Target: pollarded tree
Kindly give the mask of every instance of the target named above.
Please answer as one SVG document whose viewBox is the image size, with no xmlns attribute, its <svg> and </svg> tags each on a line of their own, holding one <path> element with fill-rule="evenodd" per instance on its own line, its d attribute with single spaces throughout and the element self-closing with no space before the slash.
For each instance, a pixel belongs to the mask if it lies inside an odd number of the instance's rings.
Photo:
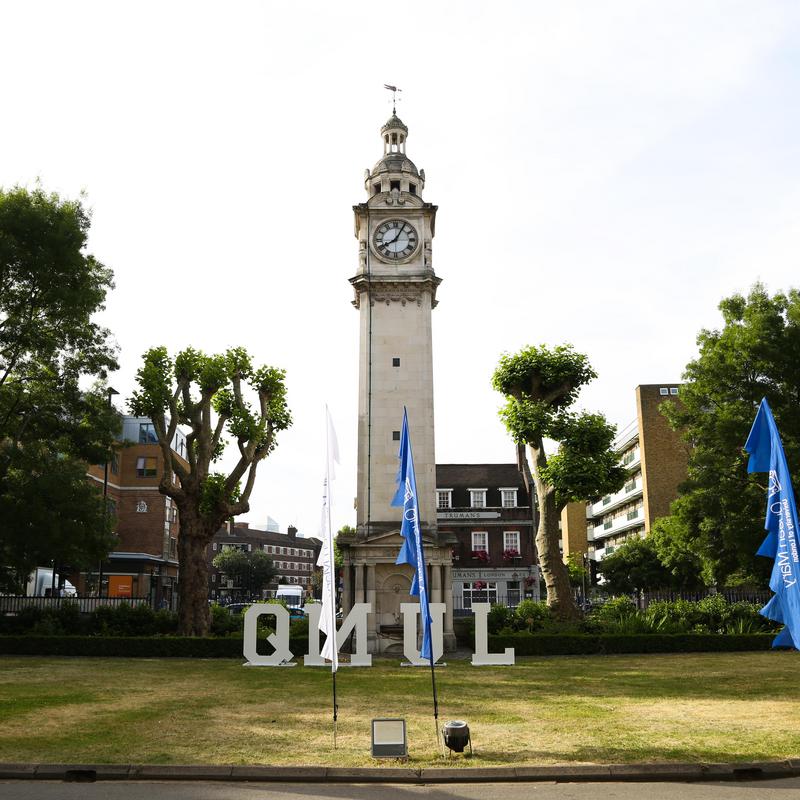
<svg viewBox="0 0 800 800">
<path fill-rule="evenodd" d="M 151 417 L 161 450 L 163 464 L 159 488 L 162 494 L 172 498 L 179 511 L 179 632 L 183 635 L 206 636 L 209 630 L 210 618 L 207 600 L 208 571 L 205 556 L 207 546 L 221 525 L 229 518 L 247 512 L 258 465 L 275 448 L 277 434 L 291 425 L 291 416 L 286 403 L 285 371 L 270 367 L 253 368 L 249 354 L 242 348 L 233 348 L 223 354 L 207 355 L 188 347 L 172 360 L 163 346 L 149 350 L 144 357 L 144 364 L 137 374 L 139 390 L 134 393 L 130 406 L 134 414 Z M 238 460 L 229 473 L 213 472 L 212 466 L 220 457 L 226 442 L 226 434 L 234 441 L 238 450 Z M 179 425 L 188 427 L 186 465 L 171 447 Z"/>
<path fill-rule="evenodd" d="M 493 387 L 506 396 L 507 402 L 500 414 L 515 443 L 528 445 L 531 458 L 531 469 L 539 510 L 536 544 L 547 591 L 547 603 L 558 617 L 568 619 L 578 615 L 570 587 L 568 571 L 559 552 L 560 533 L 559 528 L 560 512 L 568 502 L 591 500 L 621 488 L 626 474 L 611 446 L 616 430 L 602 415 L 569 411 L 581 387 L 597 376 L 584 355 L 575 352 L 569 344 L 549 349 L 544 346 L 529 346 L 515 355 L 503 354 L 493 377 Z M 560 446 L 555 454 L 547 455 L 544 445 L 544 439 L 554 440 Z"/>
</svg>

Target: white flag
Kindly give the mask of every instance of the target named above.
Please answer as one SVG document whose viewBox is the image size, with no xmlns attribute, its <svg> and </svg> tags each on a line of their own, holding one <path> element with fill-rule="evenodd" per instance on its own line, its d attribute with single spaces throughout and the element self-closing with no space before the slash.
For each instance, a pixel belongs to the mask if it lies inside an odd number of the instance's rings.
<svg viewBox="0 0 800 800">
<path fill-rule="evenodd" d="M 338 670 L 338 649 L 336 641 L 336 574 L 333 537 L 331 521 L 331 484 L 335 476 L 334 464 L 339 463 L 338 444 L 336 436 L 327 406 L 326 407 L 326 472 L 323 487 L 321 530 L 322 545 L 317 563 L 323 570 L 322 595 L 322 606 L 319 622 L 319 630 L 325 633 L 327 638 L 320 653 L 323 657 L 330 660 L 333 673 Z"/>
</svg>

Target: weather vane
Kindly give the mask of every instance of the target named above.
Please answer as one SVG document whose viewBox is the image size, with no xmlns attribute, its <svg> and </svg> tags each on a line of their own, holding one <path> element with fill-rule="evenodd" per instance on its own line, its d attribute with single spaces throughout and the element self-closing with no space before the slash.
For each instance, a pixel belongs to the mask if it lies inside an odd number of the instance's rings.
<svg viewBox="0 0 800 800">
<path fill-rule="evenodd" d="M 392 101 L 393 105 L 393 115 L 396 115 L 396 94 L 402 90 L 392 85 L 384 84 L 384 88 L 388 90 L 392 91 L 393 95 Z"/>
</svg>

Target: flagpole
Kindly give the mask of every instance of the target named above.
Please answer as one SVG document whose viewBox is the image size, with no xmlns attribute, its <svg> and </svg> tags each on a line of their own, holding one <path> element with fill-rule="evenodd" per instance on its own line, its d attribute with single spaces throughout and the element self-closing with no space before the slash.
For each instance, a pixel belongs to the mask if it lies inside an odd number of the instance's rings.
<svg viewBox="0 0 800 800">
<path fill-rule="evenodd" d="M 435 678 L 435 663 L 434 646 L 432 640 L 432 623 L 429 604 L 427 569 L 425 563 L 419 516 L 419 510 L 407 411 L 404 406 L 403 419 L 399 451 L 400 467 L 397 478 L 398 487 L 391 504 L 395 506 L 402 506 L 403 510 L 400 534 L 405 541 L 395 563 L 411 565 L 415 573 L 410 590 L 410 594 L 419 596 L 421 618 L 423 626 L 423 638 L 420 657 L 430 659 L 435 732 L 438 749 L 440 745 L 438 717 L 438 701 Z"/>
<path fill-rule="evenodd" d="M 438 719 L 438 705 L 437 692 L 435 678 L 434 659 L 432 653 L 430 660 L 434 712 L 434 720 L 437 744 L 437 748 L 441 748 L 443 752 L 443 746 L 440 741 L 440 737 Z"/>
<path fill-rule="evenodd" d="M 328 519 L 327 531 L 330 547 L 329 558 L 331 563 L 329 567 L 330 575 L 331 624 L 329 629 L 333 638 L 333 647 L 336 648 L 336 610 L 335 599 L 336 595 L 335 582 L 335 561 L 333 549 L 332 535 L 331 504 L 330 447 L 330 421 L 328 408 L 326 404 L 325 408 L 326 470 L 327 513 Z M 333 741 L 334 749 L 337 749 L 337 730 L 338 708 L 336 693 L 336 670 L 332 660 L 332 692 L 333 714 Z"/>
</svg>

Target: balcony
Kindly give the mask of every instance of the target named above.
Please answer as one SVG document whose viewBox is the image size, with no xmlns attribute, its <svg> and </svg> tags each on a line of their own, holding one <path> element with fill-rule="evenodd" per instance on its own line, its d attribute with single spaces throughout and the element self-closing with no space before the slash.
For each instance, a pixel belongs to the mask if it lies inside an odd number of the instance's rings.
<svg viewBox="0 0 800 800">
<path fill-rule="evenodd" d="M 641 474 L 637 476 L 634 480 L 628 480 L 622 490 L 612 495 L 608 495 L 592 505 L 587 506 L 587 519 L 592 519 L 603 516 L 611 511 L 641 495 L 643 490 L 643 482 Z"/>
<path fill-rule="evenodd" d="M 639 508 L 630 511 L 625 515 L 604 522 L 588 529 L 588 541 L 598 541 L 610 536 L 635 528 L 643 526 L 644 522 L 644 515 L 643 508 Z"/>
<path fill-rule="evenodd" d="M 641 465 L 641 453 L 638 448 L 629 452 L 621 459 L 620 464 L 630 472 L 634 471 Z"/>
</svg>

